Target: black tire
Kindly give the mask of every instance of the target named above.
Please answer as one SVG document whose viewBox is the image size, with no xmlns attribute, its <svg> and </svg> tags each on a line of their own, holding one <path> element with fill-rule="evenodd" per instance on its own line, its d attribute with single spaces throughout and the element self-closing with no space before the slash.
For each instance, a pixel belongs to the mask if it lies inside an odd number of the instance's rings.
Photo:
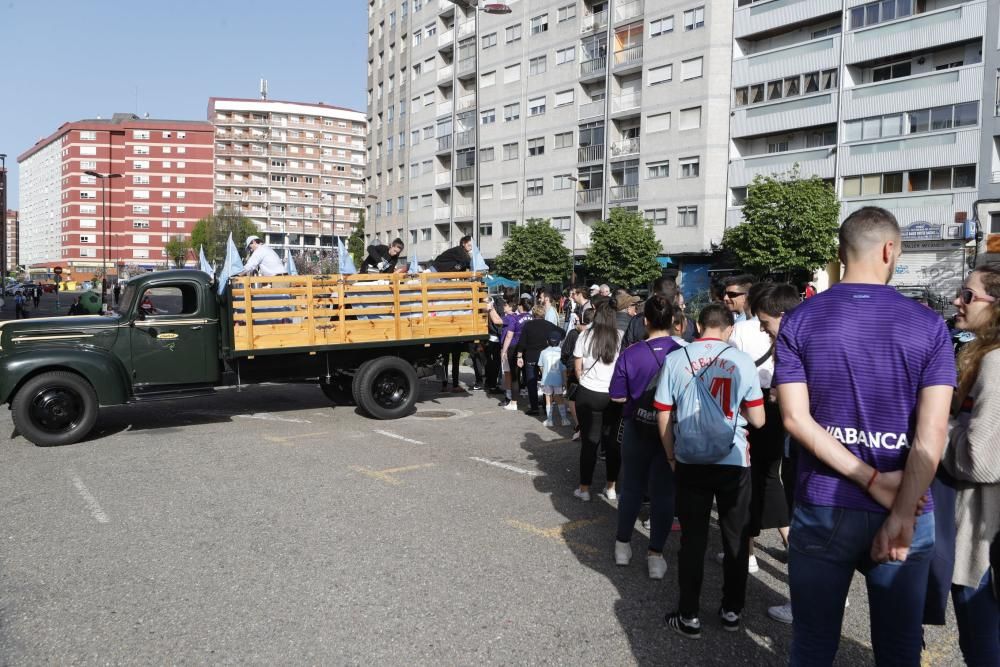
<svg viewBox="0 0 1000 667">
<path fill-rule="evenodd" d="M 358 398 L 360 393 L 360 384 L 363 378 L 364 373 L 371 364 L 373 360 L 369 360 L 362 362 L 355 372 L 352 379 L 350 388 L 355 404 L 360 405 Z"/>
<path fill-rule="evenodd" d="M 352 392 L 352 377 L 341 375 L 334 375 L 328 384 L 323 380 L 319 381 L 319 386 L 327 398 L 336 405 L 354 405 L 355 403 Z"/>
<path fill-rule="evenodd" d="M 28 440 L 39 446 L 57 446 L 75 443 L 86 437 L 95 424 L 99 407 L 98 399 L 95 391 L 88 381 L 74 373 L 58 371 L 53 371 L 40 374 L 28 380 L 17 392 L 11 404 L 12 418 L 17 431 Z"/>
<path fill-rule="evenodd" d="M 355 397 L 362 410 L 375 419 L 384 420 L 397 419 L 412 413 L 419 392 L 419 388 L 415 369 L 408 361 L 395 357 L 381 357 L 368 362 L 360 369 L 355 381 Z"/>
</svg>

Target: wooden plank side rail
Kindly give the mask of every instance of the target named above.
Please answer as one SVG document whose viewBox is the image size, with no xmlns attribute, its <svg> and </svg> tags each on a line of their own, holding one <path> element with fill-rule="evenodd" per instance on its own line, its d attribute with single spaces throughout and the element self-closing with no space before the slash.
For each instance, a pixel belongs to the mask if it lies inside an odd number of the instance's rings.
<svg viewBox="0 0 1000 667">
<path fill-rule="evenodd" d="M 486 292 L 476 273 L 456 273 L 323 275 L 315 276 L 236 277 L 230 283 L 234 349 L 238 352 L 248 352 L 288 348 L 316 347 L 371 342 L 418 341 L 467 336 L 487 336 Z"/>
</svg>

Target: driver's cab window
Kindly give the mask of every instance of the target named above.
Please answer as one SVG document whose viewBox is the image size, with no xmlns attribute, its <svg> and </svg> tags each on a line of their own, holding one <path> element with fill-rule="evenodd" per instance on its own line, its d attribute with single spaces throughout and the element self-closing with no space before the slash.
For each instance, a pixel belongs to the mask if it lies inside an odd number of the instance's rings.
<svg viewBox="0 0 1000 667">
<path fill-rule="evenodd" d="M 198 309 L 198 290 L 192 285 L 170 285 L 172 286 L 153 287 L 144 291 L 139 302 L 139 312 L 144 316 L 167 316 L 190 315 L 195 314 Z"/>
</svg>

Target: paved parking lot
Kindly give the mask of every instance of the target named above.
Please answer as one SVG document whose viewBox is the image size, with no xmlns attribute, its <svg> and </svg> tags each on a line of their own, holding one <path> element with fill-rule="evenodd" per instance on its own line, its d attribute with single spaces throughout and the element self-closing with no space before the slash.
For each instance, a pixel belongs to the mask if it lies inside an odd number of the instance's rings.
<svg viewBox="0 0 1000 667">
<path fill-rule="evenodd" d="M 787 597 L 786 577 L 776 534 L 765 535 L 758 553 L 762 570 L 751 578 L 744 628 L 739 634 L 724 633 L 715 619 L 722 569 L 709 561 L 703 596 L 703 639 L 695 643 L 665 631 L 661 617 L 676 603 L 676 533 L 668 542 L 670 570 L 662 583 L 648 580 L 642 555 L 646 537 L 637 535 L 633 566 L 617 569 L 611 560 L 616 509 L 602 500 L 584 504 L 572 497 L 579 452 L 567 429 L 545 429 L 537 419 L 496 409 L 496 401 L 482 394 L 439 394 L 429 381 L 417 413 L 401 421 L 375 422 L 346 407 L 332 408 L 316 386 L 262 386 L 222 391 L 212 398 L 104 410 L 91 440 L 63 448 L 39 448 L 14 435 L 8 411 L 0 410 L 0 487 L 5 491 L 0 510 L 0 664 L 93 663 L 473 664 L 478 663 L 784 665 L 791 629 L 767 619 L 765 609 Z M 855 578 L 837 664 L 871 664 L 863 579 Z M 928 629 L 925 665 L 961 664 L 953 625 Z M 601 464 L 594 483 L 604 481 Z"/>
</svg>

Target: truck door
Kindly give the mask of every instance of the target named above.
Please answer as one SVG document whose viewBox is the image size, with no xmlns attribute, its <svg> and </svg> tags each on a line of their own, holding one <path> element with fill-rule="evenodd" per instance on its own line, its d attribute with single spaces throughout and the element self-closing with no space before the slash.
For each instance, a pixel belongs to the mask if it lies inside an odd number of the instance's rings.
<svg viewBox="0 0 1000 667">
<path fill-rule="evenodd" d="M 218 350 L 219 320 L 206 317 L 212 311 L 204 301 L 208 297 L 196 281 L 178 281 L 167 284 L 154 284 L 146 287 L 138 297 L 136 313 L 130 329 L 133 382 L 139 390 L 164 390 L 185 385 L 214 384 L 219 379 Z"/>
</svg>

